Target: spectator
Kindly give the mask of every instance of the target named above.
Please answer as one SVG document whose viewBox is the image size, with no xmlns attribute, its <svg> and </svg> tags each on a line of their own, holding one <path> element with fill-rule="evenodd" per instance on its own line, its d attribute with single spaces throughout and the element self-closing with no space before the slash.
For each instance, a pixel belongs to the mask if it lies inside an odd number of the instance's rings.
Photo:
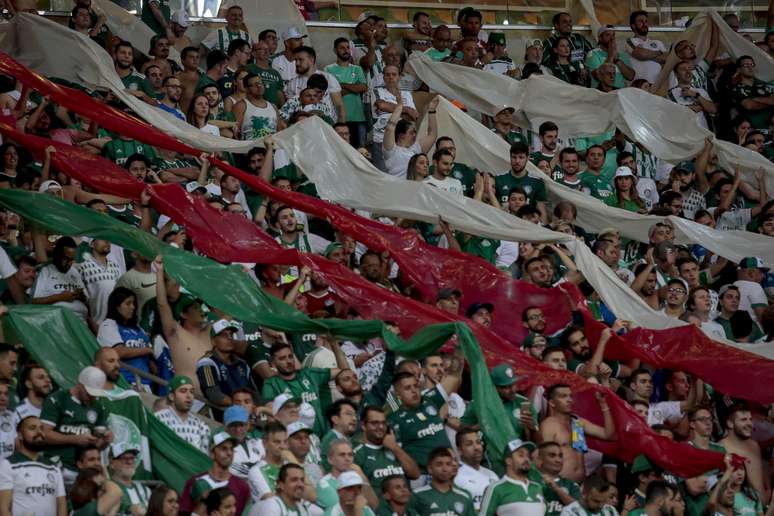
<svg viewBox="0 0 774 516">
<path fill-rule="evenodd" d="M 600 27 L 597 31 L 598 44 L 597 48 L 589 50 L 585 58 L 585 67 L 588 71 L 590 75 L 590 87 L 597 87 L 600 80 L 599 75 L 601 66 L 605 63 L 613 65 L 615 72 L 615 79 L 612 85 L 617 89 L 625 87 L 625 81 L 632 81 L 635 77 L 635 72 L 631 65 L 629 57 L 625 52 L 618 50 L 615 31 L 613 26 L 609 25 L 605 25 Z"/>
<path fill-rule="evenodd" d="M 219 407 L 227 407 L 233 404 L 231 394 L 238 389 L 247 386 L 249 379 L 249 369 L 246 363 L 235 354 L 234 334 L 239 328 L 238 323 L 224 319 L 219 319 L 211 325 L 212 351 L 204 355 L 197 363 L 196 373 L 202 393 L 209 402 Z"/>
<path fill-rule="evenodd" d="M 167 394 L 168 407 L 156 413 L 156 417 L 174 431 L 177 435 L 202 452 L 208 451 L 210 440 L 210 430 L 206 423 L 197 415 L 191 413 L 195 398 L 193 381 L 185 376 L 176 376 L 168 383 L 168 396 Z"/>
<path fill-rule="evenodd" d="M 308 80 L 315 74 L 320 74 L 324 76 L 328 85 L 328 89 L 323 97 L 323 101 L 331 110 L 334 114 L 334 122 L 338 121 L 347 122 L 345 107 L 342 98 L 342 89 L 336 77 L 330 73 L 317 70 L 316 63 L 316 52 L 312 47 L 302 46 L 294 50 L 293 54 L 296 65 L 296 74 L 291 80 L 286 83 L 285 89 L 285 93 L 288 98 L 294 97 L 307 87 Z"/>
<path fill-rule="evenodd" d="M 70 237 L 60 237 L 56 242 L 53 250 L 51 263 L 41 268 L 31 290 L 32 304 L 55 305 L 69 309 L 79 318 L 85 322 L 89 321 L 89 309 L 87 303 L 88 299 L 86 293 L 84 284 L 78 268 L 75 264 L 76 246 L 75 241 Z"/>
<path fill-rule="evenodd" d="M 549 37 L 544 40 L 542 44 L 543 50 L 543 64 L 548 64 L 552 57 L 552 50 L 556 48 L 560 38 L 565 38 L 570 50 L 569 59 L 569 63 L 576 64 L 582 64 L 587 55 L 593 48 L 586 38 L 579 34 L 572 32 L 573 21 L 571 15 L 565 12 L 561 12 L 554 15 L 552 21 L 553 29 Z"/>
<path fill-rule="evenodd" d="M 350 130 L 356 137 L 351 142 L 355 147 L 365 146 L 367 129 L 362 96 L 368 90 L 366 79 L 361 67 L 352 64 L 351 59 L 350 42 L 345 38 L 337 38 L 334 42 L 334 51 L 336 55 L 336 62 L 325 67 L 324 71 L 335 77 L 342 89 L 341 93 L 346 115 L 346 123 Z"/>
<path fill-rule="evenodd" d="M 425 51 L 425 54 L 429 56 L 433 61 L 443 61 L 448 59 L 451 54 L 451 48 L 452 42 L 450 29 L 445 25 L 439 25 L 432 31 L 432 46 Z"/>
<path fill-rule="evenodd" d="M 273 495 L 276 490 L 279 472 L 288 450 L 288 437 L 286 428 L 281 424 L 275 423 L 266 427 L 262 440 L 263 447 L 265 454 L 258 463 L 250 467 L 246 477 L 249 484 L 253 503 L 257 503 Z"/>
<path fill-rule="evenodd" d="M 413 30 L 407 31 L 404 35 L 404 47 L 409 54 L 413 52 L 425 52 L 433 47 L 433 37 L 434 33 L 429 13 L 418 11 L 413 15 L 412 22 L 412 26 Z"/>
<path fill-rule="evenodd" d="M 244 40 L 251 46 L 252 41 L 249 33 L 243 30 L 244 26 L 244 18 L 243 9 L 237 5 L 231 5 L 225 12 L 226 26 L 222 27 L 210 32 L 200 44 L 208 51 L 218 50 L 225 53 L 231 42 L 236 39 L 240 39 Z"/>
<path fill-rule="evenodd" d="M 248 73 L 242 80 L 246 93 L 246 99 L 234 105 L 233 110 L 240 136 L 244 140 L 250 140 L 259 139 L 272 134 L 285 127 L 283 120 L 279 117 L 279 113 L 276 107 L 264 98 L 265 88 L 262 78 L 257 74 Z"/>
<path fill-rule="evenodd" d="M 530 453 L 535 450 L 535 446 L 532 442 L 516 439 L 509 442 L 504 450 L 505 474 L 499 481 L 492 484 L 487 488 L 482 501 L 480 515 L 497 515 L 500 507 L 514 504 L 518 504 L 528 511 L 538 513 L 546 510 L 543 494 L 540 484 L 531 481 L 528 475 L 532 464 Z"/>
<path fill-rule="evenodd" d="M 137 458 L 141 451 L 139 446 L 130 442 L 118 442 L 110 445 L 110 458 L 109 471 L 112 478 L 122 490 L 121 511 L 146 513 L 151 494 L 150 488 L 133 480 L 137 467 Z"/>
<path fill-rule="evenodd" d="M 770 83 L 764 82 L 755 77 L 756 64 L 753 58 L 749 56 L 740 56 L 735 63 L 738 69 L 738 79 L 731 91 L 731 97 L 735 108 L 740 116 L 744 116 L 751 124 L 754 129 L 766 129 L 772 111 L 771 107 L 774 103 L 774 91 Z"/>
<path fill-rule="evenodd" d="M 287 86 L 291 80 L 297 76 L 295 57 L 295 51 L 303 45 L 303 38 L 309 37 L 300 31 L 297 27 L 290 27 L 282 36 L 284 47 L 283 52 L 275 57 L 271 62 L 271 67 L 280 74 L 285 86 Z"/>
<path fill-rule="evenodd" d="M 270 58 L 272 54 L 267 40 L 272 33 L 274 36 L 274 42 L 276 47 L 276 34 L 273 30 L 265 34 L 263 31 L 264 39 L 259 38 L 259 40 L 253 43 L 252 50 L 253 63 L 247 64 L 247 72 L 260 76 L 264 86 L 264 98 L 273 104 L 277 107 L 282 106 L 285 102 L 284 88 L 285 83 L 279 71 L 272 67 L 274 62 L 281 58 L 285 54 L 281 54 L 273 60 Z"/>
<path fill-rule="evenodd" d="M 662 42 L 648 37 L 649 28 L 648 15 L 646 11 L 633 11 L 629 17 L 629 25 L 635 35 L 627 40 L 627 50 L 632 56 L 632 67 L 635 73 L 635 79 L 644 79 L 650 83 L 654 84 L 668 55 L 668 51 Z"/>
</svg>

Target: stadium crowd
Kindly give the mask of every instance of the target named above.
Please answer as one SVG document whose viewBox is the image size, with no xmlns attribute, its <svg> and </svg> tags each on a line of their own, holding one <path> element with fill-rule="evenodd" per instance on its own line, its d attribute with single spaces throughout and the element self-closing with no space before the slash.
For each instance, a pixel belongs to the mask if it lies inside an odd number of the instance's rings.
<svg viewBox="0 0 774 516">
<path fill-rule="evenodd" d="M 489 374 L 517 437 L 495 454 L 479 421 L 464 358 L 456 351 L 433 353 L 418 361 L 396 356 L 381 339 L 343 342 L 325 335 L 284 332 L 237 321 L 189 294 L 165 273 L 165 263 L 99 239 L 48 234 L 8 210 L 0 218 L 1 313 L 11 304 L 55 305 L 71 311 L 92 331 L 101 347 L 70 389 L 55 386 L 51 374 L 21 347 L 0 346 L 0 515 L 347 515 L 664 515 L 773 516 L 771 443 L 774 407 L 731 398 L 693 375 L 635 360 L 623 362 L 605 359 L 606 342 L 632 328 L 585 283 L 568 250 L 561 245 L 502 241 L 460 232 L 447 225 L 381 218 L 381 222 L 416 230 L 427 243 L 487 259 L 507 276 L 545 289 L 566 281 L 580 285 L 586 300 L 562 330 L 548 335 L 544 309 L 533 305 L 516 314 L 500 314 L 525 328 L 526 338 L 513 347 L 554 369 L 570 371 L 624 399 L 659 434 L 701 449 L 725 453 L 725 468 L 682 479 L 641 455 L 629 463 L 595 450 L 587 439 L 615 441 L 617 430 L 605 394 L 596 396 L 602 424 L 575 415 L 572 386 L 560 383 L 520 390 L 513 367 L 494 363 Z M 774 208 L 761 170 L 753 183 L 718 165 L 712 139 L 692 161 L 668 164 L 619 131 L 571 139 L 560 135 L 561 120 L 544 122 L 533 132 L 515 126 L 512 107 L 478 119 L 510 144 L 510 171 L 475 171 L 435 123 L 438 99 L 418 101 L 429 88 L 403 67 L 411 52 L 520 79 L 548 73 L 566 82 L 607 92 L 627 86 L 651 91 L 671 51 L 680 58 L 668 80 L 667 98 L 694 111 L 700 123 L 721 138 L 774 158 L 774 84 L 757 79 L 753 57 L 723 54 L 714 35 L 703 60 L 688 39 L 669 46 L 649 37 L 647 12 L 630 14 L 631 34 L 621 46 L 612 27 L 600 27 L 595 44 L 578 34 L 568 13 L 556 13 L 549 38 L 528 43 L 523 60 L 509 57 L 504 33 L 483 33 L 481 12 L 468 7 L 458 13 L 459 34 L 418 11 L 412 29 L 393 39 L 384 18 L 364 13 L 351 35 L 334 40 L 335 62 L 322 67 L 303 27 L 253 34 L 237 4 L 225 10 L 226 25 L 213 31 L 196 47 L 185 34 L 190 22 L 184 12 L 171 13 L 166 0 L 145 2 L 141 18 L 155 33 L 146 53 L 111 35 L 109 20 L 87 0 L 77 0 L 68 25 L 108 51 L 127 92 L 206 133 L 227 138 L 264 141 L 245 154 L 218 153 L 222 159 L 282 189 L 316 196 L 316 188 L 272 141 L 273 133 L 317 115 L 384 173 L 485 202 L 527 221 L 578 237 L 652 309 L 699 327 L 709 336 L 742 344 L 774 340 L 774 276 L 755 255 L 734 263 L 700 246 L 675 245 L 673 227 L 667 219 L 651 226 L 648 244 L 626 239 L 613 227 L 593 234 L 576 223 L 577 208 L 566 200 L 551 206 L 545 185 L 552 180 L 630 212 L 682 217 L 719 230 L 743 230 L 774 237 Z M 7 76 L 1 76 L 0 111 L 19 130 L 107 158 L 147 184 L 178 184 L 219 211 L 243 214 L 286 248 L 322 255 L 383 288 L 411 298 L 412 286 L 387 254 L 377 253 L 320 219 L 259 194 L 199 156 L 180 155 L 107 130 Z M 52 165 L 53 145 L 39 162 L 20 143 L 5 139 L 0 147 L 0 188 L 29 190 L 79 204 L 139 228 L 176 247 L 196 251 L 184 228 L 150 207 L 147 191 L 140 203 L 91 190 Z M 183 491 L 136 478 L 142 448 L 114 438 L 104 400 L 121 392 L 120 379 L 153 401 L 154 415 L 190 445 L 211 457 L 211 468 L 185 480 Z M 314 318 L 359 319 L 358 306 L 348 306 L 318 273 L 305 266 L 257 265 L 247 271 L 263 290 Z M 442 288 L 434 307 L 489 328 L 496 307 L 485 299 L 461 306 L 463 291 Z M 609 327 L 590 343 L 579 312 L 583 308 Z M 94 90 L 93 98 L 123 110 L 114 94 Z M 774 57 L 774 31 L 755 44 Z M 528 161 L 546 173 L 542 179 L 527 175 Z M 727 14 L 725 22 L 738 31 L 739 18 Z M 421 116 L 427 116 L 427 133 L 417 133 Z M 170 60 L 170 48 L 179 50 L 180 62 Z"/>
</svg>

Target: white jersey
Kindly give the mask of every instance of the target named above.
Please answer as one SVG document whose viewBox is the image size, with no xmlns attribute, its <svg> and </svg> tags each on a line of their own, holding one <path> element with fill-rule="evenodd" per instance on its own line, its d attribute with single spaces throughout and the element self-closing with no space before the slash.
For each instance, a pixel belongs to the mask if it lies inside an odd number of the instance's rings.
<svg viewBox="0 0 774 516">
<path fill-rule="evenodd" d="M 57 515 L 57 498 L 66 496 L 61 469 L 43 457 L 33 460 L 18 452 L 0 462 L 0 491 L 12 491 L 12 514 L 19 515 L 52 516 Z"/>
<path fill-rule="evenodd" d="M 762 307 L 764 308 L 768 306 L 768 299 L 764 290 L 761 284 L 745 280 L 738 280 L 733 283 L 739 289 L 740 297 L 739 310 L 744 310 L 748 312 L 753 320 L 759 322 L 754 309 Z"/>
<path fill-rule="evenodd" d="M 28 417 L 34 416 L 35 417 L 40 417 L 42 407 L 37 407 L 30 402 L 28 398 L 24 398 L 17 406 L 14 412 L 14 427 L 22 420 Z"/>
<path fill-rule="evenodd" d="M 17 269 L 9 257 L 6 251 L 2 248 L 0 248 L 0 278 L 5 279 L 13 275 L 17 272 Z"/>
<path fill-rule="evenodd" d="M 647 422 L 650 427 L 658 424 L 663 424 L 668 420 L 680 419 L 683 415 L 679 401 L 664 401 L 661 402 L 649 404 Z"/>
<path fill-rule="evenodd" d="M 185 440 L 204 453 L 209 453 L 210 430 L 206 423 L 197 416 L 193 414 L 189 414 L 185 420 L 182 420 L 173 409 L 168 408 L 155 413 L 155 416 L 174 431 L 179 437 Z"/>
<path fill-rule="evenodd" d="M 280 496 L 274 496 L 253 505 L 249 512 L 248 516 L 310 516 L 315 513 L 310 512 L 310 506 L 308 502 L 303 501 L 293 506 L 287 506 Z"/>
<path fill-rule="evenodd" d="M 617 511 L 612 505 L 604 505 L 599 511 L 593 512 L 588 510 L 577 501 L 576 501 L 564 507 L 559 516 L 619 516 Z"/>
<path fill-rule="evenodd" d="M 463 197 L 464 193 L 462 184 L 459 180 L 452 177 L 445 177 L 444 179 L 440 180 L 433 176 L 428 176 L 424 181 L 424 182 L 458 197 Z"/>
<path fill-rule="evenodd" d="M 247 479 L 250 468 L 256 464 L 262 461 L 265 455 L 265 451 L 262 439 L 256 439 L 248 437 L 244 443 L 239 443 L 234 446 L 234 457 L 231 465 L 229 469 L 231 473 L 243 479 Z"/>
<path fill-rule="evenodd" d="M 77 266 L 73 265 L 65 272 L 60 272 L 53 264 L 49 264 L 40 269 L 34 284 L 31 290 L 31 299 L 43 298 L 63 293 L 67 291 L 86 290 Z M 70 310 L 84 322 L 87 322 L 88 308 L 83 302 L 78 300 L 69 302 L 58 302 L 53 304 L 56 306 L 61 306 Z"/>
<path fill-rule="evenodd" d="M 480 508 L 481 504 L 486 488 L 491 484 L 498 481 L 498 476 L 492 471 L 483 467 L 476 469 L 462 462 L 454 479 L 454 485 L 469 492 L 473 498 L 474 507 L 477 512 Z"/>
<path fill-rule="evenodd" d="M 97 326 L 106 318 L 107 312 L 108 299 L 111 293 L 114 289 L 117 281 L 121 277 L 121 272 L 117 264 L 108 259 L 104 267 L 95 261 L 91 254 L 85 254 L 83 262 L 78 264 L 77 266 L 88 295 L 91 318 Z"/>
<path fill-rule="evenodd" d="M 14 452 L 16 436 L 16 417 L 13 411 L 6 409 L 0 413 L 0 455 L 4 458 L 11 456 Z"/>
<path fill-rule="evenodd" d="M 643 78 L 652 84 L 655 83 L 661 71 L 662 65 L 654 60 L 647 60 L 643 61 L 636 59 L 632 56 L 631 61 L 631 65 L 635 72 L 635 79 Z M 644 48 L 648 50 L 664 52 L 667 50 L 663 42 L 645 37 L 645 38 L 635 36 L 627 40 L 627 51 L 631 54 L 634 48 Z"/>
<path fill-rule="evenodd" d="M 271 67 L 280 74 L 281 77 L 286 84 L 291 80 L 297 76 L 295 61 L 293 60 L 288 60 L 284 54 L 280 54 L 274 58 L 271 63 Z"/>
</svg>

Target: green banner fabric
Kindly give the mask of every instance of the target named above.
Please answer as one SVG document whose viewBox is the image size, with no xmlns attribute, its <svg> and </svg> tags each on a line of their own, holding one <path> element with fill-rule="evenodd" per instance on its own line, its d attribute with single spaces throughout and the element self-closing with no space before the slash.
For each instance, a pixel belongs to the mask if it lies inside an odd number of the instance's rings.
<svg viewBox="0 0 774 516">
<path fill-rule="evenodd" d="M 99 348 L 97 341 L 85 324 L 67 309 L 54 306 L 19 305 L 9 307 L 9 314 L 3 318 L 5 335 L 9 342 L 20 342 L 35 360 L 46 368 L 59 387 L 70 389 L 77 381 L 77 376 L 81 369 L 93 363 L 94 354 Z M 183 488 L 186 479 L 209 468 L 210 462 L 208 457 L 182 439 L 146 410 L 138 394 L 128 389 L 128 385 L 121 379 L 120 384 L 125 390 L 116 389 L 104 402 L 110 410 L 110 427 L 117 442 L 132 441 L 142 446 L 143 454 L 141 466 L 144 471 L 139 474 L 139 478 L 150 478 L 149 472 L 179 491 Z"/>
<path fill-rule="evenodd" d="M 511 426 L 501 424 L 508 419 L 491 380 L 481 349 L 467 325 L 459 322 L 430 325 L 419 331 L 406 341 L 393 334 L 381 321 L 350 321 L 335 319 L 314 320 L 280 300 L 266 293 L 237 265 L 225 266 L 208 259 L 164 244 L 145 232 L 110 217 L 51 196 L 17 190 L 0 190 L 0 205 L 56 234 L 76 236 L 83 235 L 107 240 L 140 253 L 150 259 L 162 254 L 166 272 L 194 295 L 243 322 L 250 322 L 282 331 L 327 333 L 341 338 L 364 339 L 380 336 L 396 354 L 412 358 L 421 358 L 436 350 L 456 335 L 471 370 L 475 399 L 483 401 L 476 405 L 481 426 L 489 441 L 496 444 L 498 453 L 515 434 Z M 80 325 L 77 330 L 70 331 L 75 324 L 63 325 L 48 335 L 61 335 L 63 353 L 73 347 L 78 349 L 79 365 L 71 363 L 64 373 L 60 364 L 49 360 L 45 364 L 47 368 L 60 369 L 57 374 L 66 376 L 70 380 L 59 384 L 72 385 L 79 369 L 90 362 L 97 344 L 93 336 L 79 320 Z M 164 432 L 158 431 L 162 441 L 152 445 L 154 470 L 162 480 L 175 487 L 181 479 L 168 477 L 198 473 L 205 469 L 198 460 L 192 461 L 186 457 L 197 456 L 190 451 L 182 461 L 176 458 L 166 463 L 164 452 L 173 453 L 171 444 L 163 442 Z M 159 427 L 172 433 L 154 417 L 149 417 L 148 429 L 152 431 Z M 36 338 L 36 333 L 24 328 L 24 343 Z M 172 466 L 178 471 L 160 471 L 158 462 Z M 41 336 L 33 345 L 47 342 L 48 338 Z M 157 434 L 148 434 L 153 442 Z M 157 460 L 156 453 L 162 454 Z"/>
</svg>

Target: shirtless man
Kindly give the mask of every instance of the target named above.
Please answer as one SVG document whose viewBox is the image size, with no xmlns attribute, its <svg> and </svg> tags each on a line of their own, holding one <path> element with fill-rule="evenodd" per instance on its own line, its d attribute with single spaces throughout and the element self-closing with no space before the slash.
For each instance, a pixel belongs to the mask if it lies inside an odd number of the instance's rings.
<svg viewBox="0 0 774 516">
<path fill-rule="evenodd" d="M 598 390 L 595 394 L 604 418 L 604 428 L 582 418 L 572 415 L 572 410 L 574 402 L 571 387 L 565 384 L 558 384 L 551 387 L 548 391 L 549 416 L 540 423 L 540 442 L 553 441 L 560 445 L 565 459 L 560 476 L 580 483 L 586 478 L 583 454 L 589 450 L 584 435 L 606 440 L 612 440 L 615 433 L 614 422 L 604 394 Z M 573 433 L 578 437 L 573 442 Z"/>
<path fill-rule="evenodd" d="M 163 262 L 161 257 L 157 257 L 154 263 L 157 273 L 157 279 L 156 286 L 158 311 L 162 325 L 164 338 L 169 346 L 176 373 L 191 378 L 196 378 L 196 365 L 199 358 L 212 349 L 210 338 L 209 328 L 199 302 L 187 302 L 183 299 L 178 303 L 187 303 L 180 310 L 180 323 L 175 318 L 167 297 Z M 197 384 L 197 391 L 201 392 Z"/>
<path fill-rule="evenodd" d="M 741 405 L 731 407 L 726 423 L 726 437 L 721 440 L 719 444 L 725 448 L 726 452 L 739 455 L 746 458 L 745 466 L 750 483 L 758 492 L 762 500 L 769 500 L 770 493 L 769 476 L 764 474 L 762 458 L 759 444 L 751 438 L 753 426 L 752 414 L 749 408 Z"/>
<path fill-rule="evenodd" d="M 182 84 L 182 92 L 180 100 L 180 108 L 186 114 L 190 103 L 195 93 L 195 88 L 199 81 L 201 74 L 199 67 L 200 63 L 199 49 L 192 46 L 183 49 L 181 53 L 181 62 L 184 69 L 176 75 Z"/>
</svg>

